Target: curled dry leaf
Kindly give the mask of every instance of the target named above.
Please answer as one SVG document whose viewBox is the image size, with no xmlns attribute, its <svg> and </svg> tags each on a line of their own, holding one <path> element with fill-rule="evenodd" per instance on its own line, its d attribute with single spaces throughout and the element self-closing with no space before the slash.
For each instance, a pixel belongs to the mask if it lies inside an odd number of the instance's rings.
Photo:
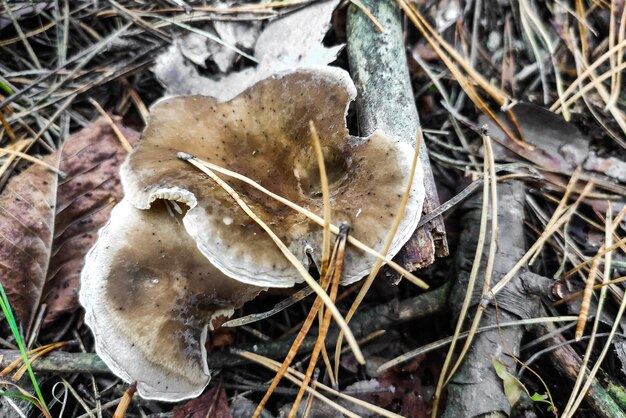
<svg viewBox="0 0 626 418">
<path fill-rule="evenodd" d="M 562 190 L 565 186 L 566 180 L 560 174 L 570 175 L 580 165 L 587 171 L 584 175 L 595 178 L 597 187 L 617 195 L 624 195 L 624 187 L 614 180 L 626 182 L 626 163 L 618 157 L 601 158 L 590 150 L 590 140 L 572 123 L 564 121 L 562 117 L 534 104 L 519 102 L 512 108 L 522 132 L 528 143 L 534 146 L 534 150 L 528 150 L 516 144 L 492 122 L 482 115 L 479 118 L 479 123 L 487 125 L 490 135 L 498 142 L 494 146 L 495 158 L 520 161 L 529 161 L 537 165 L 546 181 L 546 187 L 557 187 Z M 589 203 L 601 213 L 606 213 L 606 199 L 592 199 Z M 623 205 L 623 199 L 614 202 L 614 210 L 619 211 Z M 504 114 L 498 116 L 506 123 Z"/>
<path fill-rule="evenodd" d="M 220 38 L 228 44 L 236 46 L 244 50 L 252 50 L 257 39 L 261 28 L 261 22 L 240 22 L 214 21 L 213 27 Z M 218 44 L 214 42 L 210 42 L 207 47 L 211 54 L 211 58 L 218 68 L 220 72 L 225 73 L 229 72 L 239 56 L 237 52 L 230 48 Z"/>
<path fill-rule="evenodd" d="M 346 71 L 328 67 L 314 67 L 279 74 L 262 81 L 226 103 L 203 95 L 164 99 L 154 107 L 141 141 L 122 166 L 121 176 L 126 198 L 116 207 L 93 249 L 89 252 L 83 272 L 80 299 L 86 310 L 86 321 L 95 334 L 97 353 L 117 375 L 128 381 L 137 381 L 140 396 L 172 402 L 199 395 L 211 379 L 206 360 L 207 326 L 211 327 L 219 316 L 228 316 L 266 287 L 290 287 L 304 279 L 261 227 L 244 212 L 230 195 L 190 163 L 177 157 L 185 152 L 253 179 L 265 187 L 318 215 L 322 213 L 319 169 L 312 148 L 309 120 L 314 122 L 319 134 L 329 180 L 334 223 L 349 222 L 353 237 L 381 252 L 409 179 L 414 152 L 410 145 L 377 131 L 368 138 L 350 137 L 344 117 L 356 90 Z M 244 201 L 307 268 L 312 260 L 319 267 L 321 258 L 322 229 L 303 215 L 286 207 L 250 186 L 228 179 Z M 424 196 L 422 169 L 418 166 L 405 214 L 387 257 L 393 257 L 416 229 Z M 349 284 L 359 280 L 371 270 L 375 258 L 354 247 L 346 249 L 342 283 Z"/>
<path fill-rule="evenodd" d="M 209 60 L 216 66 L 221 73 L 226 73 L 231 69 L 239 55 L 230 45 L 245 50 L 251 50 L 254 46 L 260 30 L 261 22 L 244 22 L 214 21 L 212 24 L 214 30 L 212 34 L 220 38 L 228 46 L 220 44 L 200 34 L 192 32 L 177 40 L 170 50 L 172 54 L 179 52 L 184 57 L 200 68 L 206 68 Z"/>
<path fill-rule="evenodd" d="M 277 72 L 312 65 L 325 65 L 335 60 L 343 45 L 327 48 L 321 43 L 330 26 L 331 15 L 340 0 L 327 0 L 313 3 L 276 20 L 267 25 L 256 41 L 254 56 L 259 62 L 256 66 L 215 78 L 209 78 L 201 75 L 199 70 L 191 63 L 186 61 L 188 39 L 175 43 L 158 57 L 153 71 L 169 95 L 188 95 L 197 94 L 210 96 L 222 100 L 229 100 L 257 82 L 264 79 Z M 216 29 L 224 36 L 227 34 L 219 24 Z M 250 33 L 245 33 L 245 42 L 249 42 Z M 206 54 L 213 48 L 209 46 Z"/>
<path fill-rule="evenodd" d="M 85 254 L 95 241 L 97 230 L 104 224 L 113 205 L 122 196 L 117 170 L 126 154 L 107 122 L 101 119 L 81 131 L 69 137 L 59 151 L 43 159 L 68 175 L 63 179 L 57 179 L 57 175 L 40 165 L 32 165 L 19 174 L 12 177 L 0 196 L 0 278 L 19 321 L 26 327 L 31 322 L 41 302 L 47 305 L 46 323 L 50 323 L 63 314 L 76 309 L 80 272 Z M 134 142 L 139 138 L 137 132 L 119 126 L 129 141 Z"/>
<path fill-rule="evenodd" d="M 539 166 L 546 169 L 567 172 L 573 171 L 578 165 L 582 164 L 588 153 L 589 141 L 574 125 L 565 121 L 559 116 L 548 110 L 534 104 L 519 102 L 512 108 L 526 141 L 536 148 L 532 150 L 528 150 L 518 145 L 504 134 L 502 130 L 494 123 L 482 114 L 479 118 L 479 124 L 488 126 L 489 133 L 507 148 L 494 143 L 494 151 L 497 155 L 517 158 L 518 156 L 533 162 Z M 509 123 L 505 115 L 501 113 L 500 117 L 503 122 Z"/>
</svg>

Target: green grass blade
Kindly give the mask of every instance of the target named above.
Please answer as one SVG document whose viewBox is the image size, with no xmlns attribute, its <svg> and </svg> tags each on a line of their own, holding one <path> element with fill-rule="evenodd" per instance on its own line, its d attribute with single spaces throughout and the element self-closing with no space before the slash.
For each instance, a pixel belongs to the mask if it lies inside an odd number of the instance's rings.
<svg viewBox="0 0 626 418">
<path fill-rule="evenodd" d="M 25 347 L 20 334 L 9 302 L 1 282 L 0 283 L 0 306 L 7 320 L 20 350 L 24 363 L 26 366 L 28 371 L 34 388 L 42 407 L 45 408 L 45 412 L 49 412 L 47 405 L 44 399 L 33 371 L 30 364 Z"/>
<path fill-rule="evenodd" d="M 10 95 L 13 94 L 13 90 L 6 84 L 0 80 L 0 90 L 4 91 L 5 93 Z"/>
<path fill-rule="evenodd" d="M 5 397 L 16 398 L 28 401 L 34 405 L 38 408 L 40 408 L 39 400 L 35 397 L 16 393 L 2 392 L 0 392 L 0 397 Z"/>
<path fill-rule="evenodd" d="M 4 392 L 0 391 L 0 397 L 5 397 L 21 399 L 26 401 L 32 404 L 37 408 L 43 412 L 43 407 L 40 402 L 39 399 L 33 396 L 19 393 L 14 393 Z"/>
</svg>

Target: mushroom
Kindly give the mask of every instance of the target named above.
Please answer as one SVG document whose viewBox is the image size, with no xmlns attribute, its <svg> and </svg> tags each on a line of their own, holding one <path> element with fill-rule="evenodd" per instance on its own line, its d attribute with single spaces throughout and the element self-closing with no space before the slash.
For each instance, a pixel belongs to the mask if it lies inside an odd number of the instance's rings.
<svg viewBox="0 0 626 418">
<path fill-rule="evenodd" d="M 98 241 L 88 254 L 82 276 L 80 299 L 85 309 L 85 321 L 94 332 L 97 353 L 116 375 L 128 382 L 137 381 L 137 390 L 142 397 L 167 401 L 176 401 L 200 395 L 209 382 L 210 376 L 206 360 L 205 342 L 213 319 L 222 316 L 228 317 L 245 302 L 254 298 L 263 288 L 242 283 L 223 274 L 198 251 L 195 242 L 185 231 L 177 216 L 173 216 L 165 201 L 154 202 L 149 210 L 138 210 L 125 198 L 112 210 L 109 223 L 99 231 Z"/>
<path fill-rule="evenodd" d="M 228 102 L 198 95 L 166 98 L 154 106 L 140 142 L 123 165 L 120 174 L 126 197 L 113 209 L 109 223 L 100 231 L 97 243 L 88 254 L 82 276 L 81 301 L 86 311 L 86 322 L 94 332 L 97 352 L 116 375 L 127 381 L 136 381 L 139 394 L 145 398 L 172 401 L 197 396 L 210 380 L 204 345 L 214 317 L 231 315 L 233 311 L 268 287 L 290 287 L 303 279 L 261 227 L 243 212 L 230 195 L 194 166 L 178 158 L 181 151 L 249 177 L 266 188 L 317 214 L 322 213 L 322 198 L 317 161 L 312 150 L 309 121 L 313 121 L 320 138 L 330 187 L 333 223 L 350 223 L 352 236 L 380 252 L 409 179 L 414 151 L 412 147 L 379 131 L 364 139 L 348 135 L 345 119 L 349 104 L 356 94 L 354 86 L 346 71 L 328 67 L 315 67 L 282 73 L 259 82 Z M 303 215 L 279 203 L 250 185 L 228 179 L 241 197 L 307 267 L 321 262 L 322 229 Z M 403 219 L 387 255 L 392 258 L 413 233 L 418 222 L 424 196 L 421 166 L 417 169 Z M 352 246 L 345 253 L 342 284 L 351 284 L 367 274 L 374 263 L 374 257 Z"/>
<path fill-rule="evenodd" d="M 256 181 L 268 189 L 316 213 L 322 213 L 321 189 L 317 163 L 312 147 L 308 121 L 312 120 L 318 130 L 330 183 L 333 221 L 350 223 L 353 236 L 376 250 L 382 248 L 408 180 L 414 151 L 407 143 L 393 139 L 379 131 L 366 138 L 351 137 L 346 127 L 345 118 L 349 104 L 356 94 L 354 86 L 346 71 L 329 67 L 314 67 L 280 74 L 259 82 L 230 101 L 221 102 L 206 96 L 180 96 L 163 100 L 154 107 L 140 143 L 122 167 L 122 181 L 127 198 L 138 208 L 147 209 L 155 199 L 177 200 L 190 207 L 183 220 L 186 229 L 207 259 L 225 274 L 245 283 L 270 287 L 289 287 L 302 280 L 296 270 L 259 226 L 245 214 L 229 196 L 196 168 L 177 158 L 177 152 L 184 152 L 244 175 Z M 248 185 L 238 184 L 236 188 L 261 219 L 266 222 L 306 267 L 310 258 L 320 266 L 322 233 L 318 225 Z M 413 182 L 414 186 L 402 222 L 387 256 L 393 257 L 416 229 L 424 195 L 421 166 Z M 346 253 L 342 283 L 346 285 L 359 280 L 370 271 L 375 257 L 350 247 Z"/>
</svg>

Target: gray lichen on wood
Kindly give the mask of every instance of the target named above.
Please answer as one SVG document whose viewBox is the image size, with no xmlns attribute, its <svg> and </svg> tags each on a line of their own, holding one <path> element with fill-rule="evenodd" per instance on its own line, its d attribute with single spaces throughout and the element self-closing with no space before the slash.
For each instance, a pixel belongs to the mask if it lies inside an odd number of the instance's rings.
<svg viewBox="0 0 626 418">
<path fill-rule="evenodd" d="M 360 135 L 365 136 L 378 129 L 415 146 L 417 142 L 417 129 L 420 122 L 414 98 L 405 51 L 403 31 L 400 10 L 392 0 L 362 0 L 361 2 L 383 27 L 384 32 L 380 32 L 369 17 L 353 5 L 348 11 L 348 55 L 351 73 L 358 91 L 356 104 Z M 409 269 L 421 268 L 431 264 L 436 256 L 440 257 L 449 255 L 442 216 L 436 218 L 418 230 L 397 257 L 397 261 Z M 420 150 L 420 161 L 424 170 L 424 185 L 426 193 L 423 212 L 428 213 L 440 205 L 426 146 L 423 141 Z"/>
<path fill-rule="evenodd" d="M 351 73 L 358 90 L 357 111 L 361 136 L 368 136 L 378 128 L 393 136 L 415 146 L 419 119 L 414 99 L 408 71 L 408 66 L 404 51 L 403 33 L 401 25 L 400 12 L 392 1 L 384 1 L 362 1 L 384 28 L 384 33 L 379 32 L 372 22 L 362 11 L 355 7 L 349 8 L 348 25 L 348 53 Z"/>
</svg>

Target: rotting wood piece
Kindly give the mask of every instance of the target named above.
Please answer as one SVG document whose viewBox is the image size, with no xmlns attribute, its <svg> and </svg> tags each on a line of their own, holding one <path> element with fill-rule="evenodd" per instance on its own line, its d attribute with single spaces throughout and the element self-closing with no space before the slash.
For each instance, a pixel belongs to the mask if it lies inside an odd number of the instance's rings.
<svg viewBox="0 0 626 418">
<path fill-rule="evenodd" d="M 419 118 L 415 104 L 406 58 L 400 12 L 394 2 L 389 0 L 362 0 L 362 4 L 368 9 L 382 26 L 385 32 L 380 32 L 369 17 L 353 5 L 348 12 L 348 55 L 351 73 L 357 88 L 357 108 L 359 128 L 361 135 L 367 135 L 379 129 L 397 138 L 415 145 Z M 422 227 L 417 229 L 395 260 L 409 270 L 425 267 L 433 263 L 436 257 L 448 256 L 448 248 L 443 217 L 438 216 Z M 423 214 L 427 214 L 439 206 L 439 199 L 426 147 L 422 141 L 420 159 L 424 172 L 424 184 L 426 195 L 423 207 Z"/>
</svg>

